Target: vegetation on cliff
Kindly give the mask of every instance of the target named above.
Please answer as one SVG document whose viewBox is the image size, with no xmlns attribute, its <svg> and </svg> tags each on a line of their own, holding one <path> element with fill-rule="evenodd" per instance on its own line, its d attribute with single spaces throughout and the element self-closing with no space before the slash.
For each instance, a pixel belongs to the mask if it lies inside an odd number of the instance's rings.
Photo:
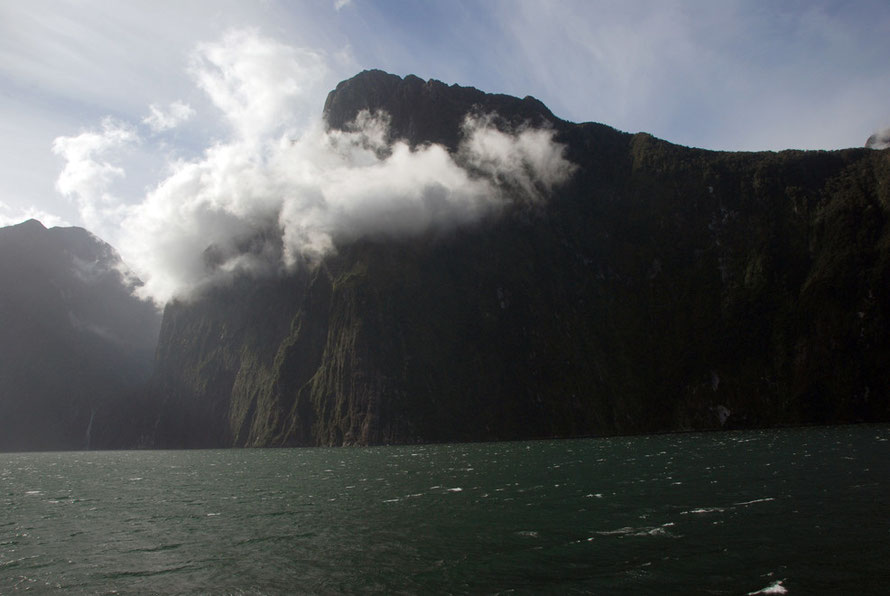
<svg viewBox="0 0 890 596">
<path fill-rule="evenodd" d="M 388 113 L 391 138 L 405 138 L 413 147 L 437 142 L 456 152 L 466 114 L 496 114 L 499 128 L 550 126 L 576 168 L 569 182 L 553 190 L 544 203 L 514 202 L 497 215 L 445 234 L 432 231 L 408 238 L 364 237 L 337 247 L 336 253 L 277 278 L 242 277 L 191 300 L 171 303 L 165 311 L 153 391 L 158 400 L 155 424 L 157 446 L 328 445 L 505 439 L 890 419 L 890 227 L 890 152 L 860 149 L 827 152 L 729 153 L 680 147 L 644 134 L 629 135 L 599 124 L 573 124 L 556 119 L 542 103 L 370 70 L 340 84 L 329 96 L 324 110 L 329 127 L 344 128 L 363 110 Z"/>
</svg>

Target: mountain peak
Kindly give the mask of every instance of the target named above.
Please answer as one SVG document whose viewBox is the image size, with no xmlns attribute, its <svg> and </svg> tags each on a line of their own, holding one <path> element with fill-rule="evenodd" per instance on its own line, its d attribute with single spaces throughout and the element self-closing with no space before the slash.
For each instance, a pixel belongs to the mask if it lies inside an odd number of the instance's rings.
<svg viewBox="0 0 890 596">
<path fill-rule="evenodd" d="M 22 230 L 45 231 L 47 229 L 41 222 L 36 219 L 31 218 L 21 223 L 9 227 L 17 228 Z"/>
<path fill-rule="evenodd" d="M 468 113 L 496 113 L 507 126 L 517 126 L 527 123 L 537 127 L 546 123 L 555 124 L 558 120 L 542 102 L 530 96 L 522 99 L 507 95 L 486 93 L 472 87 L 464 87 L 456 84 L 450 85 L 434 79 L 426 80 L 410 74 L 403 78 L 380 70 L 366 70 L 351 78 L 341 82 L 328 96 L 324 108 L 324 116 L 329 128 L 344 129 L 363 109 L 371 112 L 384 111 L 390 115 L 390 134 L 395 138 L 403 138 L 413 145 L 429 142 L 442 144 L 452 149 L 457 148 L 462 122 Z"/>
<path fill-rule="evenodd" d="M 40 221 L 33 219 L 29 219 L 21 223 L 4 227 L 0 227 L 0 246 L 6 247 L 8 243 L 44 243 L 48 237 L 44 234 L 47 230 Z"/>
</svg>

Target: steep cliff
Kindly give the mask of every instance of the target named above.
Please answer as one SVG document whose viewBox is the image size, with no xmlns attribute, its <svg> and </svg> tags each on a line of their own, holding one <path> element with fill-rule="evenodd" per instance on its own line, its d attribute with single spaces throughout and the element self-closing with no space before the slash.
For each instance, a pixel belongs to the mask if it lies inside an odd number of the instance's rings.
<svg viewBox="0 0 890 596">
<path fill-rule="evenodd" d="M 332 129 L 348 127 L 362 109 L 389 114 L 391 139 L 406 138 L 413 147 L 437 142 L 456 152 L 466 114 L 495 114 L 498 127 L 549 126 L 577 168 L 569 182 L 556 189 L 544 204 L 514 203 L 497 216 L 446 234 L 429 233 L 405 239 L 358 238 L 317 263 L 274 279 L 243 277 L 188 301 L 169 304 L 163 317 L 154 389 L 160 403 L 155 426 L 157 446 L 326 445 L 482 440 L 890 419 L 890 151 L 859 149 L 827 152 L 729 153 L 680 147 L 644 134 L 626 134 L 600 124 L 559 121 L 539 100 L 487 94 L 471 89 L 369 70 L 337 86 L 325 103 L 325 117 Z"/>
<path fill-rule="evenodd" d="M 149 378 L 161 317 L 154 307 L 131 296 L 132 281 L 125 277 L 119 256 L 113 248 L 81 228 L 47 228 L 31 219 L 19 225 L 0 228 L 0 450 L 57 449 L 138 445 L 140 420 L 136 393 Z"/>
</svg>

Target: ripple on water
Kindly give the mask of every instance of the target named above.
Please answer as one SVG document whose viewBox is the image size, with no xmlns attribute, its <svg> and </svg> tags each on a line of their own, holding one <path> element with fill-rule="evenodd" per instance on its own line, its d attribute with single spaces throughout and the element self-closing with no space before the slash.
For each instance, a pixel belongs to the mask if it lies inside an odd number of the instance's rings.
<svg viewBox="0 0 890 596">
<path fill-rule="evenodd" d="M 183 571 L 196 569 L 195 565 L 189 564 L 176 565 L 154 569 L 124 570 L 118 571 L 114 571 L 103 574 L 103 577 L 109 580 L 132 578 L 148 578 L 174 574 Z"/>
<path fill-rule="evenodd" d="M 162 552 L 179 549 L 183 546 L 183 543 L 172 543 L 168 544 L 164 544 L 150 547 L 131 549 L 123 552 L 127 553 L 149 553 Z"/>
<path fill-rule="evenodd" d="M 881 593 L 880 589 L 856 589 L 890 578 L 890 564 L 877 554 L 886 544 L 886 530 L 871 522 L 883 513 L 888 435 L 869 428 L 854 442 L 858 429 L 817 430 L 840 440 L 815 440 L 809 431 L 731 434 L 718 443 L 708 434 L 633 439 L 345 450 L 253 450 L 89 454 L 93 465 L 66 454 L 16 456 L 34 461 L 25 473 L 7 465 L 0 508 L 0 593 L 30 590 L 39 593 L 59 584 L 72 593 L 283 593 L 300 584 L 308 593 L 484 593 L 513 590 L 549 593 L 659 593 L 659 586 L 672 585 L 676 592 L 775 594 L 818 592 L 819 582 L 837 581 L 836 569 L 854 570 L 851 593 Z M 829 556 L 837 566 L 817 566 L 812 560 Z"/>
</svg>

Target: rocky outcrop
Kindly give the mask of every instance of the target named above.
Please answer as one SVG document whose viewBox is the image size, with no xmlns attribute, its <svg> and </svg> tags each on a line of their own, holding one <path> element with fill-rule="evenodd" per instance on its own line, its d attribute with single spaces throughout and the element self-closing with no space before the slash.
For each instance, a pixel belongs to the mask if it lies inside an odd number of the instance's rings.
<svg viewBox="0 0 890 596">
<path fill-rule="evenodd" d="M 393 138 L 457 148 L 466 113 L 497 113 L 500 126 L 550 126 L 578 170 L 543 206 L 518 205 L 475 226 L 402 240 L 359 238 L 316 265 L 276 279 L 241 278 L 189 302 L 170 303 L 164 315 L 154 385 L 160 404 L 156 420 L 157 446 L 330 445 L 509 439 L 890 419 L 890 153 L 860 149 L 827 152 L 729 153 L 680 147 L 644 134 L 629 135 L 599 124 L 559 121 L 537 100 L 485 94 L 477 90 L 368 71 L 338 85 L 324 104 L 329 126 L 346 127 L 362 109 L 389 113 Z"/>
<path fill-rule="evenodd" d="M 328 96 L 324 106 L 324 119 L 331 128 L 346 129 L 361 111 L 366 110 L 372 114 L 379 111 L 385 112 L 390 118 L 390 132 L 393 139 L 406 139 L 414 145 L 422 143 L 436 143 L 455 150 L 461 138 L 461 126 L 467 115 L 496 113 L 512 126 L 527 124 L 533 126 L 552 124 L 558 121 L 544 104 L 529 95 L 523 99 L 499 94 L 488 94 L 471 87 L 449 86 L 437 80 L 425 81 L 411 74 L 404 78 L 377 70 L 368 70 L 351 79 L 342 82 Z"/>
</svg>

